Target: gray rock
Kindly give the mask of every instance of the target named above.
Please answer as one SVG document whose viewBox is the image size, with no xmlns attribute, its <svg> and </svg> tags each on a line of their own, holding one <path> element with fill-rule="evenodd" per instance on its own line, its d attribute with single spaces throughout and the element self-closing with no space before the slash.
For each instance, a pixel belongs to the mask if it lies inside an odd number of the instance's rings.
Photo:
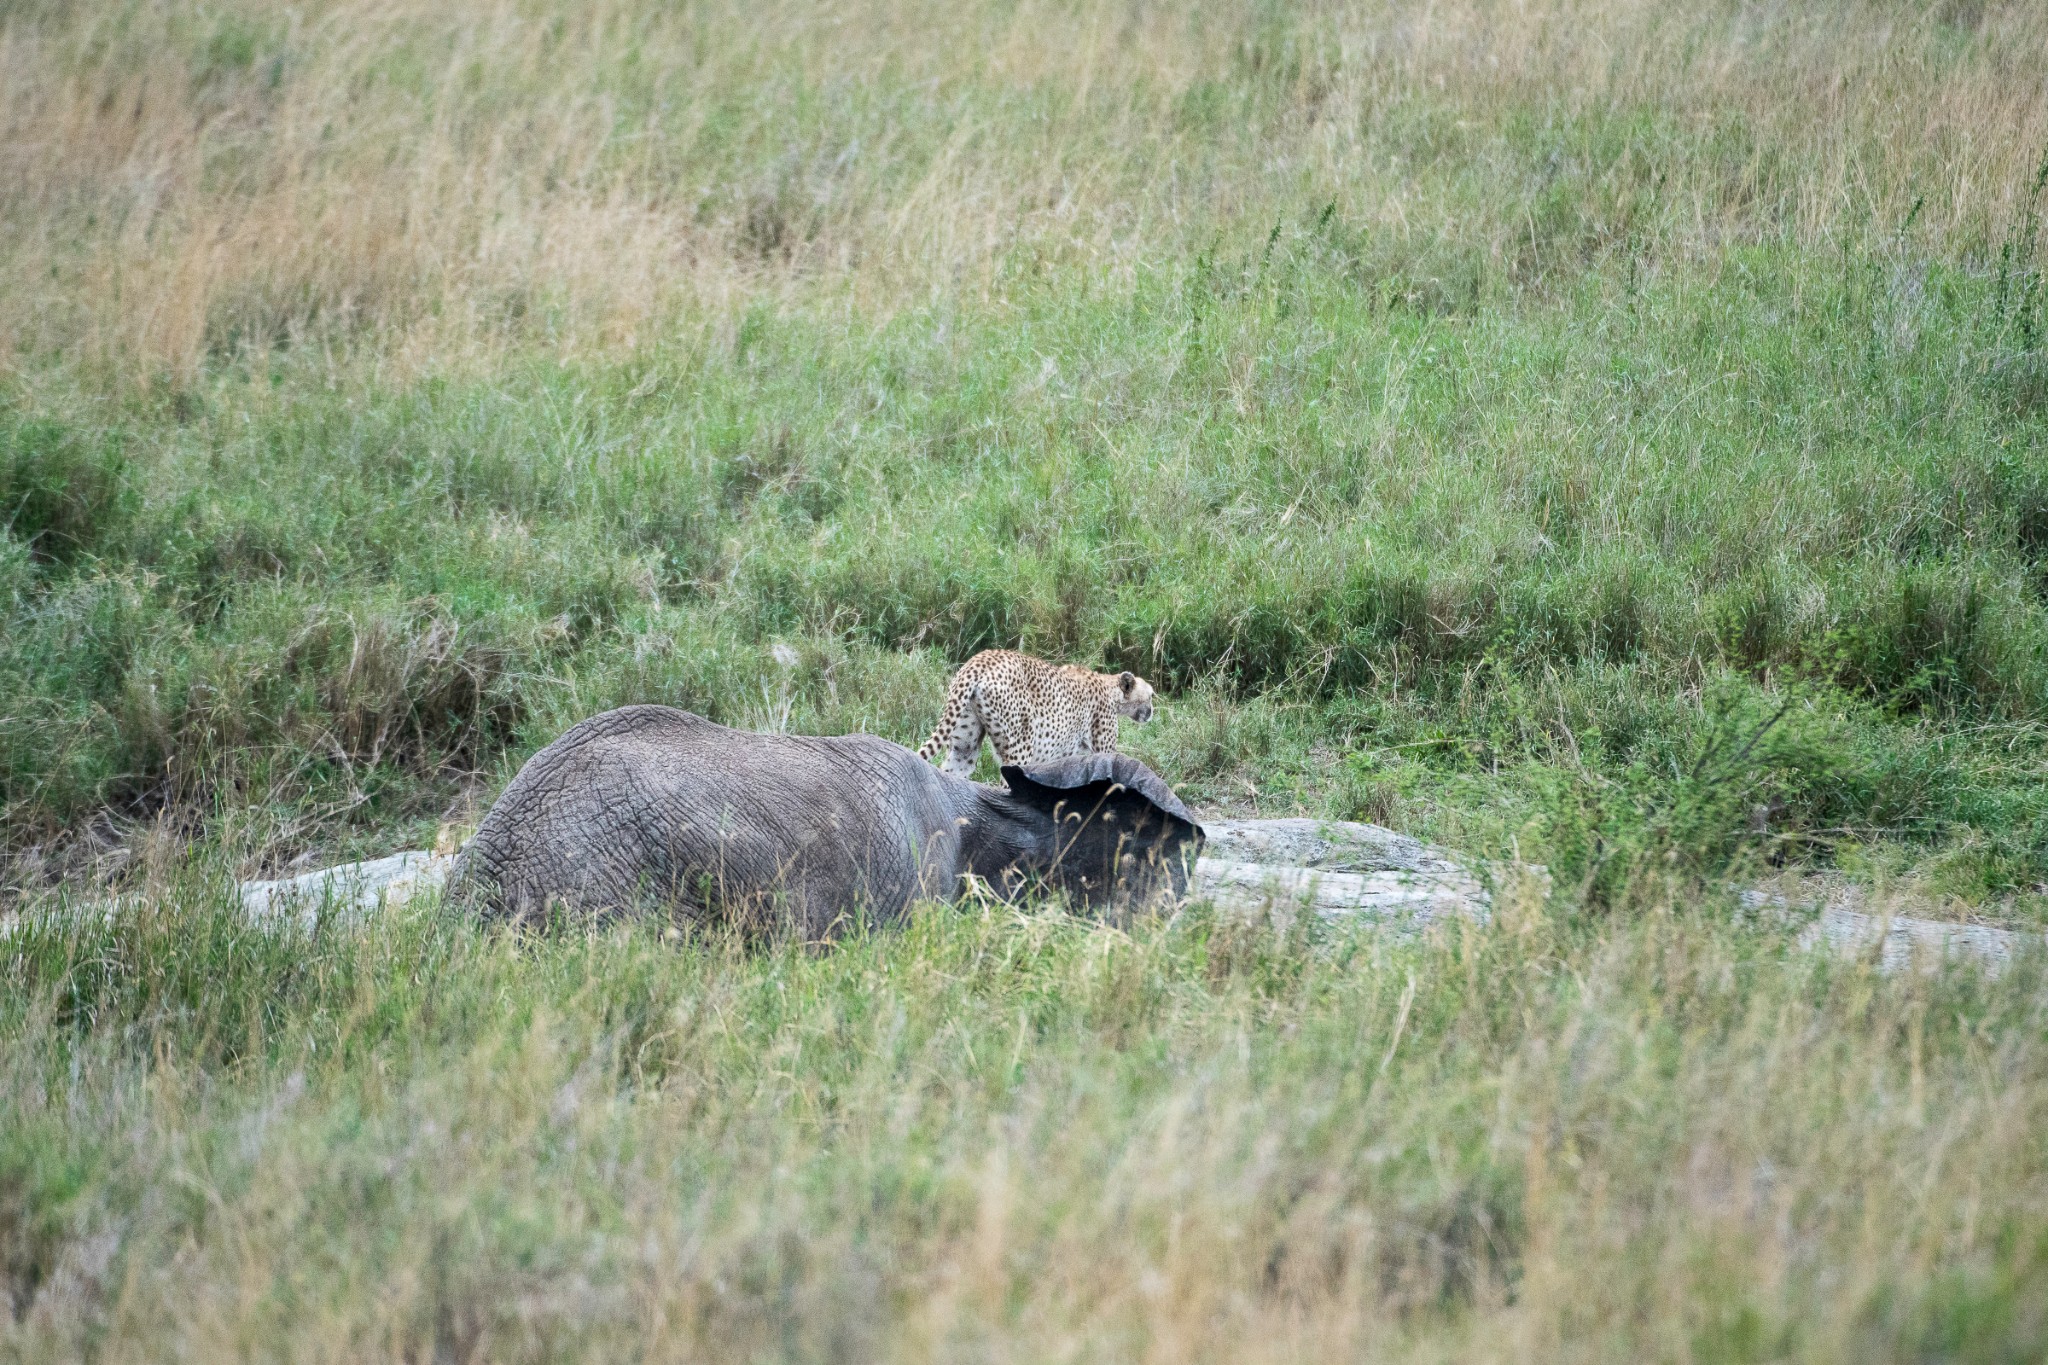
<svg viewBox="0 0 2048 1365">
<path fill-rule="evenodd" d="M 440 889 L 447 879 L 454 858 L 421 851 L 408 851 L 369 861 L 333 867 L 285 879 L 244 882 L 239 887 L 241 902 L 253 920 L 280 924 L 291 919 L 310 929 L 322 911 L 358 918 L 381 907 L 392 908 L 425 891 Z"/>
<path fill-rule="evenodd" d="M 1363 872 L 1327 871 L 1317 868 L 1228 861 L 1206 857 L 1198 860 L 1191 888 L 1196 898 L 1206 898 L 1220 908 L 1240 913 L 1274 913 L 1283 917 L 1303 907 L 1323 920 L 1364 919 L 1420 930 L 1449 916 L 1483 921 L 1489 913 L 1487 892 L 1474 878 L 1462 872 L 1420 872 L 1391 869 Z"/>
<path fill-rule="evenodd" d="M 1354 873 L 1393 871 L 1452 876 L 1467 874 L 1464 865 L 1449 852 L 1376 825 L 1354 822 L 1288 818 L 1203 821 L 1206 838 L 1204 856 L 1222 861 Z"/>
<path fill-rule="evenodd" d="M 2048 946 L 2048 939 L 2038 933 L 2021 933 L 1988 926 L 1942 922 L 1901 915 L 1876 914 L 1835 905 L 1800 907 L 1781 894 L 1745 889 L 1738 895 L 1743 906 L 1782 918 L 1792 918 L 1802 910 L 1818 910 L 1797 941 L 1803 949 L 1824 948 L 1844 956 L 1876 952 L 1879 969 L 1889 974 L 1918 964 L 1929 970 L 1950 961 L 1980 963 L 1993 975 L 2005 969 L 2016 952 Z"/>
</svg>

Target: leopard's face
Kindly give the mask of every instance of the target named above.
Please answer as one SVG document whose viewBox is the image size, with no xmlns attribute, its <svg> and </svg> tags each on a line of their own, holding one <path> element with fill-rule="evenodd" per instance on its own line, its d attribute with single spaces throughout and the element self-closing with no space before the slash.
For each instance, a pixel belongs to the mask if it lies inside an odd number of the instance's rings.
<svg viewBox="0 0 2048 1365">
<path fill-rule="evenodd" d="M 1119 675 L 1118 684 L 1121 696 L 1118 706 L 1119 713 L 1140 724 L 1148 722 L 1154 714 L 1154 690 L 1150 684 L 1129 671 Z"/>
</svg>

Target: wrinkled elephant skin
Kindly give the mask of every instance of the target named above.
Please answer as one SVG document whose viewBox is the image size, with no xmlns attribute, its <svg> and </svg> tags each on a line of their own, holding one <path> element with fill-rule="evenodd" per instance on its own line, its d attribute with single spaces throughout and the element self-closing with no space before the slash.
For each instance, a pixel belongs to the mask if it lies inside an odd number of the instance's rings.
<svg viewBox="0 0 2048 1365">
<path fill-rule="evenodd" d="M 942 773 L 899 745 L 874 736 L 811 737 L 742 733 L 669 707 L 642 705 L 605 712 L 573 727 L 526 763 L 487 815 L 453 871 L 456 894 L 485 914 L 530 919 L 555 909 L 584 917 L 652 907 L 681 918 L 755 928 L 784 927 L 814 939 L 851 924 L 893 922 L 914 899 L 955 899 L 972 874 L 1006 897 L 1042 882 L 1091 907 L 1165 891 L 1183 895 L 1203 830 L 1157 775 L 1136 760 L 1109 753 L 1031 769 L 1004 768 L 1005 790 Z"/>
</svg>

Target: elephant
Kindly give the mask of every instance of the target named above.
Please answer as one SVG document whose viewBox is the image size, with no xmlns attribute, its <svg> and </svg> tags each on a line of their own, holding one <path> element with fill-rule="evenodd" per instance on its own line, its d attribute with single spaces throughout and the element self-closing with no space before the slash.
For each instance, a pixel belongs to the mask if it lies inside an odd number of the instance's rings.
<svg viewBox="0 0 2048 1365">
<path fill-rule="evenodd" d="M 817 941 L 854 926 L 894 923 L 916 899 L 957 900 L 973 876 L 1008 900 L 1041 885 L 1087 907 L 1119 905 L 1161 894 L 1183 895 L 1204 831 L 1163 780 L 1139 761 L 1119 754 L 1090 754 L 1035 768 L 1003 767 L 1004 788 L 979 784 L 941 771 L 896 743 L 871 735 L 815 737 L 741 732 L 670 706 L 634 705 L 598 714 L 572 727 L 525 763 L 486 815 L 452 870 L 452 891 L 484 916 L 528 920 L 557 911 L 592 919 L 650 907 L 687 922 L 784 929 Z"/>
</svg>

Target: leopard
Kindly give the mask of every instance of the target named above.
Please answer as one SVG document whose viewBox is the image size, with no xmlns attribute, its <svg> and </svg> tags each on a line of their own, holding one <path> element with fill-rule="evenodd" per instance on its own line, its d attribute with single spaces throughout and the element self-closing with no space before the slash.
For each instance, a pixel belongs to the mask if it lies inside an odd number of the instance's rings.
<svg viewBox="0 0 2048 1365">
<path fill-rule="evenodd" d="M 1132 672 L 1100 673 L 1075 665 L 1059 665 L 1012 650 L 984 650 L 968 660 L 951 680 L 941 721 L 917 753 L 927 761 L 944 752 L 940 770 L 960 777 L 971 777 L 984 737 L 990 741 L 1001 766 L 1034 766 L 1090 753 L 1116 753 L 1118 718 L 1127 717 L 1140 724 L 1150 721 L 1155 711 L 1155 689 Z"/>
</svg>

